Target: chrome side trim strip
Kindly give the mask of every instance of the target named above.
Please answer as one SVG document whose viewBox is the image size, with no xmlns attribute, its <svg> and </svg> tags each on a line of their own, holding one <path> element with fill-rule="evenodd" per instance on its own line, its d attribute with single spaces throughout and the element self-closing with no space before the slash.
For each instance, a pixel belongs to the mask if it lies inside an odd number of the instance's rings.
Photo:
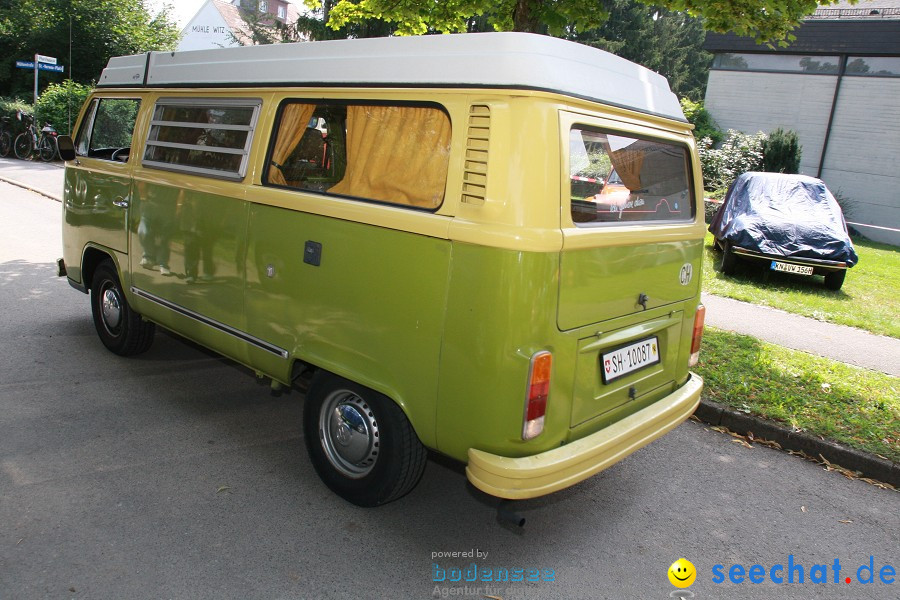
<svg viewBox="0 0 900 600">
<path fill-rule="evenodd" d="M 135 295 L 146 299 L 168 309 L 206 325 L 212 327 L 259 348 L 285 359 L 289 358 L 288 351 L 249 334 L 222 323 L 164 299 L 132 285 L 131 292 Z"/>
</svg>

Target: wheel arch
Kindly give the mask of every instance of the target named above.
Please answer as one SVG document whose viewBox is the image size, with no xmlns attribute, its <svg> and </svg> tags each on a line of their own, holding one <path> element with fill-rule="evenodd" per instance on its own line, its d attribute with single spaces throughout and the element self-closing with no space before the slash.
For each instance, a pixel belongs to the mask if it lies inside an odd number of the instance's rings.
<svg viewBox="0 0 900 600">
<path fill-rule="evenodd" d="M 84 249 L 82 256 L 81 265 L 82 280 L 81 284 L 86 294 L 91 288 L 94 274 L 99 264 L 107 259 L 111 259 L 121 280 L 123 275 L 116 253 L 110 249 L 94 245 L 87 245 Z"/>
</svg>

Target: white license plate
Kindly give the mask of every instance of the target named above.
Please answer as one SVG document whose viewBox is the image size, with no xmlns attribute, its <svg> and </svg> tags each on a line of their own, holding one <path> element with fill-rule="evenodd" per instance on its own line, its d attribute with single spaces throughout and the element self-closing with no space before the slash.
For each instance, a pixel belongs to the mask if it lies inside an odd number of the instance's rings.
<svg viewBox="0 0 900 600">
<path fill-rule="evenodd" d="M 655 336 L 601 355 L 601 371 L 604 383 L 608 383 L 618 378 L 640 369 L 660 362 L 658 340 Z"/>
<path fill-rule="evenodd" d="M 813 267 L 775 261 L 771 261 L 771 270 L 789 273 L 801 274 L 802 275 L 813 275 Z"/>
</svg>

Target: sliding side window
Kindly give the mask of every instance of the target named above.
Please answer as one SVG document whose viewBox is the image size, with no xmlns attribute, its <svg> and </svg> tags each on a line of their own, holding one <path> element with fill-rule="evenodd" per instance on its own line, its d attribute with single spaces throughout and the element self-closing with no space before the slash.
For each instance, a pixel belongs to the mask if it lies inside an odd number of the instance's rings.
<svg viewBox="0 0 900 600">
<path fill-rule="evenodd" d="M 242 179 L 246 173 L 253 132 L 256 124 L 261 103 L 258 99 L 243 100 L 201 99 L 161 99 L 156 103 L 142 165 L 163 169 L 236 180 Z"/>
<path fill-rule="evenodd" d="M 289 101 L 282 105 L 264 179 L 265 184 L 368 201 L 382 202 L 430 210 L 440 208 L 444 198 L 449 162 L 451 131 L 450 118 L 440 106 L 431 105 L 354 104 L 350 103 Z"/>
</svg>

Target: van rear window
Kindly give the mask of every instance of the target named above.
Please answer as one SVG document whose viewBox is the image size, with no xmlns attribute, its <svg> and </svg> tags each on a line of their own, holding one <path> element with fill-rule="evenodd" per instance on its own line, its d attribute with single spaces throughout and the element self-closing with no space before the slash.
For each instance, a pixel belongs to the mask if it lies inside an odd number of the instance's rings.
<svg viewBox="0 0 900 600">
<path fill-rule="evenodd" d="M 570 187 L 572 220 L 576 225 L 644 221 L 687 221 L 694 217 L 694 204 L 689 167 L 689 155 L 686 147 L 657 140 L 634 138 L 577 126 L 570 129 Z"/>
<path fill-rule="evenodd" d="M 142 164 L 154 167 L 216 177 L 240 179 L 245 175 L 249 151 L 260 105 L 260 100 L 160 99 L 155 108 Z"/>
<path fill-rule="evenodd" d="M 432 210 L 439 208 L 443 201 L 449 163 L 451 127 L 448 115 L 440 107 L 416 105 L 362 104 L 290 101 L 282 105 L 264 182 L 269 185 Z"/>
</svg>

